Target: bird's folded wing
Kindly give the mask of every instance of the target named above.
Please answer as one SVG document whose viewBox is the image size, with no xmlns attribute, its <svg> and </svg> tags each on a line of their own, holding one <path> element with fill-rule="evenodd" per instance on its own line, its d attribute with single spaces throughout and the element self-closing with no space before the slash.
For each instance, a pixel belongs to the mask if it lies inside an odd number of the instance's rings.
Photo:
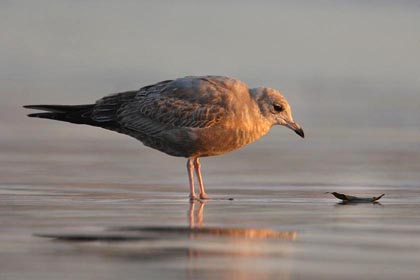
<svg viewBox="0 0 420 280">
<path fill-rule="evenodd" d="M 131 92 L 129 98 L 125 98 L 117 95 L 107 97 L 107 100 L 99 101 L 96 109 L 97 113 L 96 118 L 106 118 L 106 109 L 113 114 L 112 118 L 123 128 L 127 129 L 151 136 L 158 134 L 166 130 L 176 128 L 204 128 L 212 126 L 225 117 L 227 113 L 227 99 L 231 98 L 232 94 L 229 89 L 222 87 L 218 87 L 204 79 L 198 81 L 186 82 L 181 79 L 173 81 L 166 81 L 140 89 L 134 96 Z M 113 111 L 109 108 L 114 108 L 118 103 L 118 109 Z"/>
</svg>

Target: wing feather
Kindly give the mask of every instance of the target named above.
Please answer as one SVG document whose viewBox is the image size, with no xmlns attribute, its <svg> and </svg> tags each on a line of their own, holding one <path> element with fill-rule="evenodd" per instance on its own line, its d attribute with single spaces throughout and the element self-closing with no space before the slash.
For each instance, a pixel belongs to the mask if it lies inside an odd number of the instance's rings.
<svg viewBox="0 0 420 280">
<path fill-rule="evenodd" d="M 226 115 L 227 111 L 221 100 L 217 95 L 226 94 L 213 87 L 204 87 L 201 85 L 179 85 L 179 83 L 170 81 L 165 81 L 152 86 L 146 87 L 139 90 L 134 99 L 120 107 L 117 113 L 118 122 L 122 126 L 145 135 L 153 136 L 170 129 L 179 128 L 203 128 L 210 127 L 216 124 Z M 203 95 L 209 96 L 203 99 Z"/>
<path fill-rule="evenodd" d="M 207 128 L 217 124 L 230 113 L 230 105 L 235 103 L 231 101 L 237 97 L 238 92 L 248 89 L 245 84 L 237 80 L 224 77 L 208 76 L 204 77 L 187 77 L 175 80 L 168 80 L 144 87 L 137 91 L 132 91 L 114 94 L 98 100 L 90 117 L 95 121 L 103 124 L 103 127 L 131 135 L 141 140 L 148 137 L 157 137 L 161 133 L 172 129 L 183 128 Z"/>
</svg>

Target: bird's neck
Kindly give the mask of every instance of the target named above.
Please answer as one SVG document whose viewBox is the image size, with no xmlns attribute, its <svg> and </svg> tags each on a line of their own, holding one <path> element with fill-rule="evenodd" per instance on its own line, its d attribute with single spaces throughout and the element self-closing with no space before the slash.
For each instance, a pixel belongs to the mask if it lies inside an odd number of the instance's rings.
<svg viewBox="0 0 420 280">
<path fill-rule="evenodd" d="M 257 104 L 255 106 L 251 106 L 248 112 L 244 112 L 241 116 L 241 121 L 242 125 L 240 127 L 237 132 L 237 136 L 244 145 L 248 144 L 255 141 L 265 135 L 270 129 L 272 125 L 266 118 L 262 116 Z"/>
</svg>

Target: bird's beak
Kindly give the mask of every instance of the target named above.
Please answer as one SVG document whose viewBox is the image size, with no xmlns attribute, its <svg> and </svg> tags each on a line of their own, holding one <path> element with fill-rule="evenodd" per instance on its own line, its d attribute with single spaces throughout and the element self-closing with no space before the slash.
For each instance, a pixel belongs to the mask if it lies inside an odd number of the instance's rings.
<svg viewBox="0 0 420 280">
<path fill-rule="evenodd" d="M 287 121 L 286 126 L 289 128 L 293 130 L 297 134 L 303 138 L 304 138 L 304 132 L 302 128 L 297 123 L 293 122 L 288 122 Z"/>
</svg>

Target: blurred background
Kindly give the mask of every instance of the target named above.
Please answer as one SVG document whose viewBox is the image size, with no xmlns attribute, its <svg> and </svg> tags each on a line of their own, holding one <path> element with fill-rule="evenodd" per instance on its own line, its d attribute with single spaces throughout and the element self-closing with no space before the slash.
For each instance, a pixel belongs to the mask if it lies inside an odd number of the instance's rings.
<svg viewBox="0 0 420 280">
<path fill-rule="evenodd" d="M 221 186 L 296 185 L 355 185 L 368 188 L 376 185 L 417 186 L 420 178 L 420 1 L 122 1 L 4 1 L 0 1 L 0 180 L 4 183 L 91 183 L 168 185 L 186 191 L 185 160 L 167 156 L 143 146 L 134 139 L 96 128 L 29 118 L 25 116 L 30 111 L 20 108 L 25 104 L 77 104 L 90 103 L 107 94 L 134 89 L 163 80 L 190 75 L 218 74 L 239 78 L 251 87 L 264 86 L 279 89 L 291 103 L 295 119 L 304 127 L 307 138 L 303 140 L 287 129 L 276 127 L 261 140 L 230 154 L 203 160 L 205 181 L 209 184 Z"/>
</svg>

